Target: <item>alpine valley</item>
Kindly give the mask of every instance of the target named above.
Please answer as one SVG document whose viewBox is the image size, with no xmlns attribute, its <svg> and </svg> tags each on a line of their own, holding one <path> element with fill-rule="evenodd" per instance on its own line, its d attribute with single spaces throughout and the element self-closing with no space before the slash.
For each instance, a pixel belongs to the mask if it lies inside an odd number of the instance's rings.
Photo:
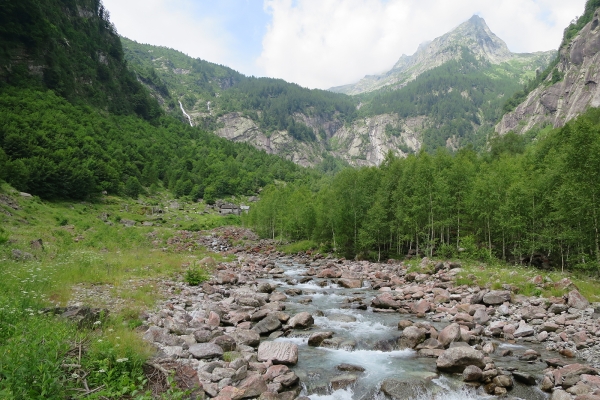
<svg viewBox="0 0 600 400">
<path fill-rule="evenodd" d="M 378 76 L 368 76 L 356 84 L 330 89 L 331 92 L 307 89 L 279 80 L 244 76 L 226 67 L 191 58 L 175 50 L 138 43 L 122 38 L 125 57 L 138 76 L 166 110 L 183 118 L 182 109 L 190 116 L 192 123 L 213 130 L 217 135 L 236 142 L 244 142 L 304 166 L 313 166 L 332 156 L 355 166 L 380 165 L 388 152 L 401 156 L 417 152 L 422 148 L 432 151 L 441 146 L 456 150 L 468 144 L 483 146 L 501 114 L 505 101 L 548 66 L 556 56 L 555 51 L 526 54 L 511 53 L 504 42 L 491 32 L 482 18 L 474 16 L 454 30 L 421 46 L 413 56 L 402 56 L 388 73 Z"/>
</svg>

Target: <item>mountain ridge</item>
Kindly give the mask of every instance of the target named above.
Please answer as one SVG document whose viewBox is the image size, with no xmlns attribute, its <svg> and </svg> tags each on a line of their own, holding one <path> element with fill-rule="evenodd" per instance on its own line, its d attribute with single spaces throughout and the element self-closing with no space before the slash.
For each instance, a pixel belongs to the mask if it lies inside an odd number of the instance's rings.
<svg viewBox="0 0 600 400">
<path fill-rule="evenodd" d="M 550 58 L 555 51 L 530 53 L 511 53 L 506 44 L 490 30 L 484 19 L 474 14 L 471 18 L 449 32 L 432 40 L 421 43 L 415 53 L 410 56 L 403 54 L 390 70 L 382 74 L 376 75 L 367 75 L 356 83 L 330 88 L 329 90 L 338 93 L 353 95 L 369 92 L 388 87 L 400 89 L 423 73 L 454 59 L 459 59 L 461 55 L 461 48 L 466 47 L 477 57 L 482 60 L 488 61 L 493 64 L 500 64 L 515 59 L 530 59 L 543 57 Z"/>
</svg>

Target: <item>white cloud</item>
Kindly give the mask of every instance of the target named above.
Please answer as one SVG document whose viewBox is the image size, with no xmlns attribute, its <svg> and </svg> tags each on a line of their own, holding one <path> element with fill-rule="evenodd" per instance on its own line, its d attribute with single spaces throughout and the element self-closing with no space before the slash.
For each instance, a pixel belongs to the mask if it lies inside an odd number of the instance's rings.
<svg viewBox="0 0 600 400">
<path fill-rule="evenodd" d="M 421 42 L 435 38 L 449 31 L 475 14 L 484 18 L 493 32 L 506 41 L 512 52 L 531 52 L 558 48 L 564 29 L 575 16 L 583 12 L 585 0 L 497 0 L 493 1 L 467 0 L 264 0 L 266 10 L 272 14 L 272 21 L 263 40 L 263 51 L 257 62 L 267 76 L 272 76 L 299 83 L 304 86 L 323 88 L 355 82 L 367 74 L 379 73 L 389 69 L 397 60 L 401 54 L 412 54 Z"/>
<path fill-rule="evenodd" d="M 193 57 L 197 57 L 214 62 L 232 66 L 237 63 L 235 56 L 231 50 L 231 36 L 215 18 L 198 18 L 194 11 L 193 2 L 189 0 L 180 1 L 158 0 L 103 0 L 103 3 L 110 13 L 112 21 L 121 35 L 138 42 L 173 48 L 183 52 Z"/>
</svg>

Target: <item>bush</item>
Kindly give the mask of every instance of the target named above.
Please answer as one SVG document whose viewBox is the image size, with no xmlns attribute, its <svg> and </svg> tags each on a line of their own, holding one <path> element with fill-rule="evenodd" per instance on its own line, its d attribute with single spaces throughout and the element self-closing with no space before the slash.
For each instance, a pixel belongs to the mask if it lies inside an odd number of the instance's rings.
<svg viewBox="0 0 600 400">
<path fill-rule="evenodd" d="M 0 245 L 6 244 L 8 242 L 9 238 L 9 236 L 7 232 L 1 227 L 0 228 Z"/>
<path fill-rule="evenodd" d="M 191 286 L 197 286 L 201 283 L 207 281 L 210 277 L 207 271 L 195 265 L 188 268 L 185 275 L 185 281 Z"/>
</svg>

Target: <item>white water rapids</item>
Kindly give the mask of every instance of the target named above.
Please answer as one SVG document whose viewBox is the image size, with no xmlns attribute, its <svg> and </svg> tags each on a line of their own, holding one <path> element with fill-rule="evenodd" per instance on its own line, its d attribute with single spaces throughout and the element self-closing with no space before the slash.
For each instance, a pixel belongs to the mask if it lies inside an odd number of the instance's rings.
<svg viewBox="0 0 600 400">
<path fill-rule="evenodd" d="M 192 120 L 191 118 L 186 112 L 184 109 L 182 104 L 180 100 L 179 103 L 181 110 L 185 117 L 187 117 L 188 120 L 190 124 L 190 126 L 194 127 L 193 126 Z"/>
</svg>

